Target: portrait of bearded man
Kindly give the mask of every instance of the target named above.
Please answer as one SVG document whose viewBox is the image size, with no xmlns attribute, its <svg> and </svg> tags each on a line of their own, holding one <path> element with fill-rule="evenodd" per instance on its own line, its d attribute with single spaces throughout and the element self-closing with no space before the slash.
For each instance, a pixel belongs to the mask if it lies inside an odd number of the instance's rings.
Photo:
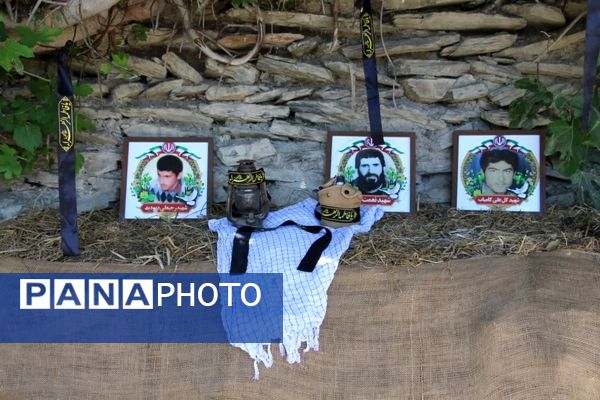
<svg viewBox="0 0 600 400">
<path fill-rule="evenodd" d="M 355 160 L 355 167 L 358 173 L 358 177 L 351 182 L 353 186 L 359 189 L 363 194 L 370 195 L 388 195 L 383 189 L 386 185 L 386 181 L 384 172 L 385 166 L 385 160 L 382 152 L 376 149 L 370 148 L 359 151 L 356 155 Z"/>
</svg>

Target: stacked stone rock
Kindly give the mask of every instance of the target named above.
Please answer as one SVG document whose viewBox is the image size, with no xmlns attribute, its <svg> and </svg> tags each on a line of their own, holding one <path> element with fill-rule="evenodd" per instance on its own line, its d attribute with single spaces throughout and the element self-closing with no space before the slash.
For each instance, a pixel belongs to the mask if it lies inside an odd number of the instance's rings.
<svg viewBox="0 0 600 400">
<path fill-rule="evenodd" d="M 93 120 L 99 129 L 93 133 L 78 133 L 78 148 L 86 160 L 84 170 L 78 178 L 79 211 L 105 207 L 119 198 L 121 143 L 124 136 L 170 137 L 203 136 L 215 139 L 214 202 L 226 200 L 226 172 L 241 159 L 252 158 L 265 169 L 275 205 L 287 205 L 309 195 L 327 177 L 323 177 L 326 133 L 332 130 L 367 130 L 368 118 L 357 23 L 350 0 L 339 0 L 338 10 L 345 10 L 334 18 L 320 1 L 306 0 L 303 12 L 263 11 L 263 21 L 277 33 L 267 34 L 265 48 L 257 59 L 238 67 L 196 57 L 198 52 L 184 37 L 174 38 L 161 31 L 150 31 L 148 42 L 131 44 L 137 54 L 162 52 L 161 58 L 131 56 L 129 65 L 145 77 L 142 83 L 112 79 L 92 83 L 94 95 L 79 102 L 79 111 Z M 451 135 L 456 130 L 508 127 L 507 105 L 524 93 L 512 85 L 517 78 L 537 75 L 554 93 L 575 94 L 581 87 L 584 33 L 582 23 L 567 27 L 585 8 L 585 1 L 553 1 L 501 5 L 486 0 L 384 0 L 382 24 L 375 20 L 382 120 L 385 131 L 415 131 L 417 139 L 417 191 L 420 202 L 450 202 L 451 179 Z M 0 220 L 10 218 L 32 207 L 57 206 L 57 174 L 38 171 L 23 181 L 0 186 Z M 549 178 L 549 203 L 569 204 L 575 199 L 570 188 Z M 254 23 L 255 14 L 240 8 L 227 11 L 225 22 Z M 98 65 L 73 63 L 74 71 L 97 72 Z M 241 37 L 226 37 L 219 42 L 235 47 Z M 24 92 L 23 87 L 6 90 L 3 97 Z M 244 44 L 252 46 L 253 35 L 243 35 Z M 548 125 L 548 119 L 537 118 L 536 126 Z M 379 10 L 382 2 L 375 2 L 374 9 Z"/>
</svg>

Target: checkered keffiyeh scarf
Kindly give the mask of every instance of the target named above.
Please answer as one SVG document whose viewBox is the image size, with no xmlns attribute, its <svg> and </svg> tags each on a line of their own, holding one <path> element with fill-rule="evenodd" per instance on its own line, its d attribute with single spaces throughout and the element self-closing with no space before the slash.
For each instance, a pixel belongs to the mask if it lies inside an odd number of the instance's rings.
<svg viewBox="0 0 600 400">
<path fill-rule="evenodd" d="M 361 207 L 361 218 L 360 223 L 337 229 L 331 228 L 332 238 L 330 245 L 323 252 L 313 272 L 298 271 L 297 267 L 312 243 L 320 236 L 305 231 L 295 226 L 285 226 L 272 231 L 254 232 L 250 239 L 247 273 L 283 273 L 283 338 L 280 348 L 281 354 L 286 357 L 289 363 L 300 362 L 300 352 L 303 342 L 306 342 L 305 352 L 311 349 L 318 351 L 319 330 L 325 316 L 327 301 L 327 291 L 332 281 L 341 256 L 347 249 L 354 234 L 368 232 L 374 223 L 383 216 L 382 208 L 374 206 Z M 288 220 L 304 225 L 320 225 L 314 214 L 316 200 L 309 199 L 269 214 L 263 224 L 264 228 L 275 227 Z M 217 254 L 218 258 L 217 269 L 219 273 L 229 273 L 234 237 L 237 229 L 226 218 L 209 220 L 209 229 L 218 233 Z M 258 364 L 261 362 L 269 368 L 273 362 L 269 343 L 231 343 L 247 352 L 254 359 L 255 379 L 258 379 Z"/>
</svg>

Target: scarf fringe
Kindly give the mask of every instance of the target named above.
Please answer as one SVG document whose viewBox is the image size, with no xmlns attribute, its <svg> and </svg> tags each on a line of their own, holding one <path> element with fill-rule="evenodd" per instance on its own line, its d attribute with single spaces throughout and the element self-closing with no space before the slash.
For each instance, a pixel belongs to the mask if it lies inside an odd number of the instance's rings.
<svg viewBox="0 0 600 400">
<path fill-rule="evenodd" d="M 291 364 L 300 363 L 301 359 L 301 352 L 304 342 L 306 345 L 302 352 L 305 353 L 311 350 L 315 351 L 319 351 L 319 337 L 320 327 L 314 327 L 297 332 L 293 332 L 290 334 L 285 334 L 283 342 L 279 344 L 279 349 L 281 356 L 286 358 L 287 362 Z M 273 358 L 270 343 L 234 343 L 233 345 L 240 348 L 248 353 L 253 360 L 254 375 L 253 380 L 259 380 L 260 376 L 259 366 L 261 362 L 266 368 L 270 368 L 273 364 Z"/>
</svg>

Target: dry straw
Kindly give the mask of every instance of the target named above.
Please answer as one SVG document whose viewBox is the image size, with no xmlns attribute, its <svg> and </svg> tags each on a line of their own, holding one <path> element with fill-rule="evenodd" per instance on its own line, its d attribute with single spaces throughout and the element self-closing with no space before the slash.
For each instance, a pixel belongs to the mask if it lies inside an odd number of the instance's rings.
<svg viewBox="0 0 600 400">
<path fill-rule="evenodd" d="M 585 207 L 574 207 L 567 209 L 550 208 L 544 216 L 497 212 L 474 213 L 457 211 L 441 205 L 423 205 L 415 217 L 409 217 L 397 214 L 386 214 L 369 233 L 354 237 L 350 248 L 342 258 L 342 264 L 370 265 L 374 262 L 391 267 L 416 267 L 423 263 L 436 263 L 482 255 L 524 255 L 536 251 L 545 251 L 561 248 L 575 248 L 600 253 L 600 211 Z M 166 269 L 175 269 L 179 264 L 200 261 L 215 261 L 216 235 L 208 230 L 207 220 L 143 220 L 120 222 L 117 209 L 105 209 L 84 214 L 79 217 L 79 228 L 82 252 L 76 261 L 109 262 L 158 265 Z M 59 218 L 56 210 L 44 210 L 29 213 L 11 221 L 0 224 L 0 256 L 13 256 L 37 260 L 66 261 L 60 250 Z M 212 217 L 223 217 L 223 209 L 216 206 Z"/>
</svg>

